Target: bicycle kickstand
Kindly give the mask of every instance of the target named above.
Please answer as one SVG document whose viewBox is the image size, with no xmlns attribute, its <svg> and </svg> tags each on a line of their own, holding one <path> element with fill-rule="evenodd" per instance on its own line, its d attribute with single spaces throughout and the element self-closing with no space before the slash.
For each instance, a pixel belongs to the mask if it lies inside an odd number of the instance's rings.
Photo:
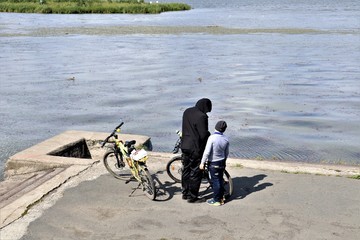
<svg viewBox="0 0 360 240">
<path fill-rule="evenodd" d="M 129 195 L 130 198 L 134 192 L 138 189 L 140 188 L 141 184 L 140 182 L 136 188 L 133 188 L 133 190 Z"/>
</svg>

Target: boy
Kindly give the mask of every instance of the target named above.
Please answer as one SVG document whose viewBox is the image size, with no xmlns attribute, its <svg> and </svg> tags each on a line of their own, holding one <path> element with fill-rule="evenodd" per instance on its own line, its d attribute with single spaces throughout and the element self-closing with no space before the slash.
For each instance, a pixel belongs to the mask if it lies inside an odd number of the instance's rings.
<svg viewBox="0 0 360 240">
<path fill-rule="evenodd" d="M 223 176 L 226 164 L 226 160 L 229 154 L 229 141 L 227 137 L 223 134 L 227 127 L 227 123 L 224 121 L 218 121 L 215 126 L 215 132 L 208 138 L 203 156 L 201 160 L 200 169 L 204 169 L 204 165 L 207 160 L 208 162 L 208 166 L 212 182 L 213 194 L 213 198 L 207 201 L 208 205 L 219 206 L 223 204 L 224 190 L 224 183 Z"/>
</svg>

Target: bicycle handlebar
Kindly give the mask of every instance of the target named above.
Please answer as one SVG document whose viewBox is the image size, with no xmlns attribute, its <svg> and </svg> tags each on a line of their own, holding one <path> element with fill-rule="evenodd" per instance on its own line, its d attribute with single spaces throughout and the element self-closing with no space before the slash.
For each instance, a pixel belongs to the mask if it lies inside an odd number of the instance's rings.
<svg viewBox="0 0 360 240">
<path fill-rule="evenodd" d="M 121 128 L 121 127 L 124 123 L 125 122 L 121 122 L 112 132 L 103 142 L 101 146 L 102 147 L 106 146 L 105 145 L 111 137 L 115 135 L 116 131 L 120 128 Z"/>
<path fill-rule="evenodd" d="M 177 133 L 179 137 L 175 144 L 173 151 L 174 154 L 178 153 L 180 148 L 181 148 L 182 132 L 179 130 L 177 130 L 176 133 Z"/>
<path fill-rule="evenodd" d="M 124 123 L 125 122 L 121 122 L 115 129 L 116 130 L 121 127 Z"/>
</svg>

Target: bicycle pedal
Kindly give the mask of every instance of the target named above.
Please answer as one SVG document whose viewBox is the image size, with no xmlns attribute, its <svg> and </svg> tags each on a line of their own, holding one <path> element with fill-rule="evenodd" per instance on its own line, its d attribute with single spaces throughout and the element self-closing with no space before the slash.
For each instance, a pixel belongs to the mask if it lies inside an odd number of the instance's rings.
<svg viewBox="0 0 360 240">
<path fill-rule="evenodd" d="M 135 181 L 137 179 L 135 177 L 131 177 L 127 180 L 126 180 L 125 184 L 127 184 L 132 181 Z"/>
</svg>

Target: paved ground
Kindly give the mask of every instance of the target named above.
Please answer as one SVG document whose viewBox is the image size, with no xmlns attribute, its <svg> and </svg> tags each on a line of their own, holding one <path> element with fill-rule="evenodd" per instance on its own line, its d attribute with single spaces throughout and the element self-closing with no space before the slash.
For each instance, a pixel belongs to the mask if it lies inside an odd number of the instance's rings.
<svg viewBox="0 0 360 240">
<path fill-rule="evenodd" d="M 164 172 L 164 164 L 149 165 L 158 181 L 159 195 L 157 201 L 151 201 L 138 190 L 132 198 L 127 195 L 131 192 L 132 183 L 127 184 L 110 176 L 101 164 L 92 166 L 92 169 L 73 178 L 35 204 L 25 216 L 1 230 L 0 240 L 28 239 L 112 239 L 191 240 L 206 239 L 210 240 L 257 239 L 285 239 L 327 239 L 356 240 L 360 235 L 360 181 L 345 177 L 327 176 L 311 174 L 295 174 L 276 171 L 235 167 L 227 168 L 233 178 L 235 190 L 231 200 L 221 207 L 210 206 L 205 203 L 197 204 L 190 204 L 180 198 L 180 184 L 173 183 Z"/>
</svg>

